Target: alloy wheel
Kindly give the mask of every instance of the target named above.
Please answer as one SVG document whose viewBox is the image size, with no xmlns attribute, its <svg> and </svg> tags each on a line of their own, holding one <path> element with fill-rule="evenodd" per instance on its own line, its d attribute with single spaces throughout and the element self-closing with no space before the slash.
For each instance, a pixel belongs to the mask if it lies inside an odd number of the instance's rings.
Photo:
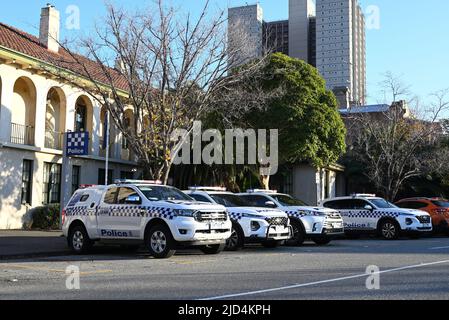
<svg viewBox="0 0 449 320">
<path fill-rule="evenodd" d="M 157 231 L 152 234 L 150 244 L 152 249 L 157 253 L 163 253 L 167 246 L 167 241 L 166 237 L 164 233 L 160 231 Z"/>
</svg>

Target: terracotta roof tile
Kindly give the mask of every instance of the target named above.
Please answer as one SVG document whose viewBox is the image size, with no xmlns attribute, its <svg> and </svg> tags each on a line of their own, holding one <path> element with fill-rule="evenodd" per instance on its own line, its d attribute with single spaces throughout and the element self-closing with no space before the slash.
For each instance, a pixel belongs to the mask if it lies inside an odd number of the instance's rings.
<svg viewBox="0 0 449 320">
<path fill-rule="evenodd" d="M 88 73 L 96 80 L 105 84 L 111 84 L 108 78 L 104 73 L 101 67 L 98 63 L 78 54 L 76 60 L 66 51 L 60 48 L 59 53 L 55 53 L 47 50 L 45 46 L 41 45 L 38 38 L 32 35 L 0 22 L 0 46 L 8 48 L 12 50 L 32 57 L 55 66 L 67 69 L 77 74 L 84 76 Z M 113 80 L 114 86 L 118 88 L 126 91 L 128 87 L 126 80 L 117 70 L 109 68 L 108 69 Z M 85 66 L 88 71 L 87 73 L 77 61 L 78 60 Z"/>
</svg>

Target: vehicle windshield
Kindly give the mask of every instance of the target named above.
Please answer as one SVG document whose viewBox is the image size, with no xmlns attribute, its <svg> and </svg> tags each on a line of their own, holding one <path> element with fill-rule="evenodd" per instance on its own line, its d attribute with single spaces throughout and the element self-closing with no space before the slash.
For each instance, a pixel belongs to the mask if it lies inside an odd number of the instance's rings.
<svg viewBox="0 0 449 320">
<path fill-rule="evenodd" d="M 389 202 L 384 199 L 370 199 L 368 200 L 378 208 L 381 209 L 387 209 L 398 208 L 397 206 Z"/>
<path fill-rule="evenodd" d="M 210 194 L 210 195 L 216 203 L 222 205 L 226 207 L 251 207 L 251 203 L 244 199 L 236 195 L 232 194 Z"/>
<path fill-rule="evenodd" d="M 436 206 L 445 208 L 449 208 L 449 201 L 443 200 L 435 200 L 431 202 Z"/>
<path fill-rule="evenodd" d="M 171 201 L 175 200 L 188 201 L 195 201 L 194 199 L 185 194 L 181 191 L 175 188 L 166 186 L 139 186 L 139 190 L 143 193 L 148 200 L 153 201 Z"/>
<path fill-rule="evenodd" d="M 280 195 L 271 195 L 271 197 L 272 197 L 276 200 L 283 206 L 307 206 L 309 205 L 300 200 L 294 198 L 288 195 L 284 195 L 278 194 Z"/>
</svg>

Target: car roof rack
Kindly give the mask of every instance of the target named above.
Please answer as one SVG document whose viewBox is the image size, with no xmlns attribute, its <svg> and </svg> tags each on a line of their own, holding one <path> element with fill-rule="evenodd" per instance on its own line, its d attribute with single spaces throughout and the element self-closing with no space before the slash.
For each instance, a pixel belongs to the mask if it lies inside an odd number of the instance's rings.
<svg viewBox="0 0 449 320">
<path fill-rule="evenodd" d="M 257 189 L 249 189 L 248 188 L 247 193 L 265 193 L 274 194 L 279 192 L 277 190 L 273 190 Z"/>
<path fill-rule="evenodd" d="M 192 186 L 188 188 L 191 191 L 219 191 L 223 192 L 228 190 L 224 187 L 220 187 L 200 186 Z"/>
<path fill-rule="evenodd" d="M 115 179 L 115 184 L 150 184 L 161 185 L 163 184 L 162 181 L 158 180 L 142 180 L 124 179 L 117 179 L 116 181 Z"/>
</svg>

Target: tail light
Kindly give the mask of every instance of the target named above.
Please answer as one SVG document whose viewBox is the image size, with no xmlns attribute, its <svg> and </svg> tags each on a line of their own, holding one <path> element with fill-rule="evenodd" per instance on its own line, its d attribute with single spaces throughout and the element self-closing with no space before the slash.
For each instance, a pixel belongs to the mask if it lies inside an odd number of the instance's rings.
<svg viewBox="0 0 449 320">
<path fill-rule="evenodd" d="M 64 209 L 63 208 L 61 216 L 62 220 L 61 222 L 63 226 L 65 224 L 66 214 L 66 210 Z"/>
</svg>

